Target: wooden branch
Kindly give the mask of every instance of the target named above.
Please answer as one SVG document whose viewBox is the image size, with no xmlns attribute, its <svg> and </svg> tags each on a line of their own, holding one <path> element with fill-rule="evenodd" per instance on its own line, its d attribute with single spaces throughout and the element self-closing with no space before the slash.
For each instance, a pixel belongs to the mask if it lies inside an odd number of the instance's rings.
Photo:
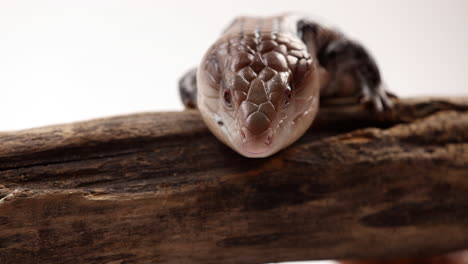
<svg viewBox="0 0 468 264">
<path fill-rule="evenodd" d="M 328 108 L 324 106 L 314 127 L 295 145 L 268 159 L 245 159 L 221 144 L 207 131 L 197 112 L 153 113 L 130 115 L 0 134 L 0 263 L 261 263 L 291 260 L 407 257 L 443 253 L 468 247 L 468 98 L 452 99 L 406 99 L 398 102 L 394 113 L 375 118 L 354 107 Z"/>
</svg>

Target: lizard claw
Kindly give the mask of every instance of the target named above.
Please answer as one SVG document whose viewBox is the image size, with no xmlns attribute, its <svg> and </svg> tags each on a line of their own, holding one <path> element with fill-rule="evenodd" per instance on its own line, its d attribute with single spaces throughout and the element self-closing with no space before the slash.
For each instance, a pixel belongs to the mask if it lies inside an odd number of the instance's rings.
<svg viewBox="0 0 468 264">
<path fill-rule="evenodd" d="M 360 103 L 371 108 L 374 112 L 382 112 L 391 110 L 393 107 L 393 103 L 390 99 L 390 97 L 396 98 L 396 96 L 391 93 L 386 91 L 382 86 L 372 89 L 368 85 L 364 85 L 361 90 Z"/>
</svg>

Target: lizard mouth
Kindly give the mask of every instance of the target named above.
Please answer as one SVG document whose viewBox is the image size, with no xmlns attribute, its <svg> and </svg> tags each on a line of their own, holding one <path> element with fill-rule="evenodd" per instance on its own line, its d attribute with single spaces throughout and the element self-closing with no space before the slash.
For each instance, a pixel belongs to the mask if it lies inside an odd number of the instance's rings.
<svg viewBox="0 0 468 264">
<path fill-rule="evenodd" d="M 273 147 L 273 129 L 269 128 L 265 131 L 259 135 L 254 134 L 247 129 L 246 127 L 242 127 L 240 131 L 240 137 L 242 141 L 241 146 L 241 150 L 246 153 L 253 157 L 260 157 L 268 155 L 272 151 Z"/>
</svg>

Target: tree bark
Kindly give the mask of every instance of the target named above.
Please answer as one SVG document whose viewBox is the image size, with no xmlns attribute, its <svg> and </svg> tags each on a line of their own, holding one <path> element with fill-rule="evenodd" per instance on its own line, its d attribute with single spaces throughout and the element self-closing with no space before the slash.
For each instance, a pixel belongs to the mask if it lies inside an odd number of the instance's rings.
<svg viewBox="0 0 468 264">
<path fill-rule="evenodd" d="M 355 106 L 322 107 L 318 118 L 311 129 L 294 145 L 267 159 L 248 159 L 240 156 L 216 140 L 205 127 L 196 111 L 136 114 L 0 134 L 0 263 L 259 263 L 297 260 L 416 257 L 450 252 L 468 247 L 468 98 L 448 99 L 426 99 L 400 99 L 392 113 L 377 116 Z"/>
</svg>

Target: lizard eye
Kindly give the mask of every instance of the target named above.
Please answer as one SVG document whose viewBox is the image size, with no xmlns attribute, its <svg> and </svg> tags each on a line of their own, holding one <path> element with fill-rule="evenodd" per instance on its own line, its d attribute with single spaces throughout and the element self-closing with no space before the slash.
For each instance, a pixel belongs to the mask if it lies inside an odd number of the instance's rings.
<svg viewBox="0 0 468 264">
<path fill-rule="evenodd" d="M 230 108 L 231 106 L 232 108 L 232 98 L 231 91 L 228 89 L 224 89 L 223 95 L 223 99 L 226 106 Z"/>
<path fill-rule="evenodd" d="M 291 90 L 287 89 L 285 92 L 283 99 L 283 102 L 282 103 L 283 107 L 287 107 L 288 106 L 290 102 L 292 97 L 292 93 Z"/>
</svg>

